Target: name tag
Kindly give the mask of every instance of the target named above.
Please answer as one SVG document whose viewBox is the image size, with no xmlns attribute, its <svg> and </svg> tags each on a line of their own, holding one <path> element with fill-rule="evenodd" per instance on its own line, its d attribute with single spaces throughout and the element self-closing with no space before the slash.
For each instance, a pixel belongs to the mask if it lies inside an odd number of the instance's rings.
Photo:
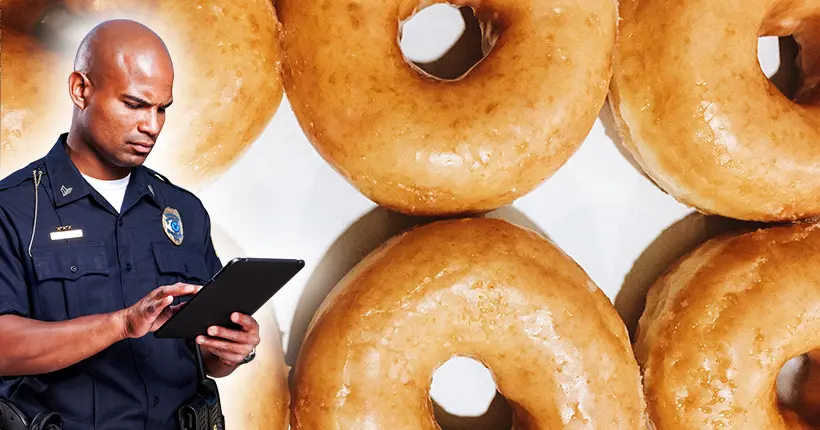
<svg viewBox="0 0 820 430">
<path fill-rule="evenodd" d="M 80 238 L 84 236 L 82 230 L 68 230 L 66 231 L 59 231 L 50 233 L 51 240 L 62 240 L 67 239 Z"/>
</svg>

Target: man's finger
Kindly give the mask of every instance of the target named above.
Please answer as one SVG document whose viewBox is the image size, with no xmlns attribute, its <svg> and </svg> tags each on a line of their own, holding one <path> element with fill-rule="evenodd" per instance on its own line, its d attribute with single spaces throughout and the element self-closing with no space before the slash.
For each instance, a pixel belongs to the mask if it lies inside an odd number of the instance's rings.
<svg viewBox="0 0 820 430">
<path fill-rule="evenodd" d="M 227 364 L 231 365 L 235 365 L 242 361 L 248 354 L 237 353 L 232 351 L 214 347 L 203 345 L 203 348 L 219 358 Z"/>
<path fill-rule="evenodd" d="M 147 309 L 148 314 L 152 315 L 156 315 L 160 313 L 168 306 L 173 302 L 173 296 L 166 296 L 158 300 L 153 300 L 148 302 Z"/>
<path fill-rule="evenodd" d="M 210 326 L 207 332 L 211 337 L 227 339 L 237 343 L 244 344 L 257 345 L 259 342 L 259 338 L 256 334 L 248 332 L 229 329 L 218 326 Z"/>
<path fill-rule="evenodd" d="M 162 287 L 162 295 L 172 295 L 174 296 L 191 294 L 196 291 L 196 286 L 182 283 L 178 283 L 173 285 Z"/>
<path fill-rule="evenodd" d="M 211 337 L 199 336 L 196 341 L 201 344 L 200 345 L 215 349 L 224 351 L 240 355 L 244 357 L 252 350 L 252 345 L 231 342 Z"/>
<path fill-rule="evenodd" d="M 232 314 L 231 319 L 234 322 L 242 326 L 246 331 L 250 331 L 256 327 L 256 323 L 254 319 L 250 316 L 236 312 Z"/>
<path fill-rule="evenodd" d="M 221 361 L 226 364 L 231 366 L 235 366 L 245 358 L 245 356 L 231 352 L 220 349 L 204 346 L 202 347 L 212 354 L 220 358 Z"/>
<path fill-rule="evenodd" d="M 179 310 L 184 304 L 185 303 L 181 303 L 181 304 L 174 305 L 165 307 L 161 315 L 167 315 L 167 318 L 169 318 Z M 173 303 L 173 298 L 172 301 Z"/>
</svg>

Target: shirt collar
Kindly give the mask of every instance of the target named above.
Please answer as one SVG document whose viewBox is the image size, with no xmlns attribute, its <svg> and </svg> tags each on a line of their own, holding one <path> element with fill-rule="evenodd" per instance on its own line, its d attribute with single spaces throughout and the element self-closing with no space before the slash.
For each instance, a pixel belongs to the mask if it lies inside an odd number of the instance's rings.
<svg viewBox="0 0 820 430">
<path fill-rule="evenodd" d="M 62 206 L 77 200 L 90 194 L 90 188 L 68 155 L 66 150 L 67 140 L 67 133 L 60 135 L 57 141 L 45 158 L 45 165 L 51 188 L 53 191 L 54 201 L 56 206 Z"/>
<path fill-rule="evenodd" d="M 55 205 L 59 207 L 70 203 L 91 194 L 91 189 L 69 156 L 66 150 L 68 133 L 60 134 L 57 141 L 45 158 L 45 165 L 53 195 Z M 132 170 L 124 203 L 137 201 L 143 197 L 146 197 L 162 209 L 164 205 L 164 199 L 159 188 L 155 183 L 159 182 L 149 173 L 145 167 L 140 166 Z"/>
</svg>

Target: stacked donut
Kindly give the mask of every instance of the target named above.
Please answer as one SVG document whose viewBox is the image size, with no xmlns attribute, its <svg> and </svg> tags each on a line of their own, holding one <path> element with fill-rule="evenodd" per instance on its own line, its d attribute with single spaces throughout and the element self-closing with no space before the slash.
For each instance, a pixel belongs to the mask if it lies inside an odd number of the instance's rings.
<svg viewBox="0 0 820 430">
<path fill-rule="evenodd" d="M 620 3 L 621 20 L 610 100 L 620 127 L 623 143 L 646 172 L 665 190 L 677 199 L 705 213 L 752 221 L 793 221 L 820 215 L 820 148 L 816 144 L 820 137 L 820 4 L 817 0 L 777 2 L 766 0 L 751 0 L 743 3 L 743 13 L 738 13 L 733 3 L 702 1 L 649 1 L 627 0 Z M 799 88 L 792 99 L 782 94 L 760 69 L 755 48 L 759 36 L 783 36 L 792 35 L 801 48 L 798 64 L 802 76 Z"/>
<path fill-rule="evenodd" d="M 437 221 L 395 237 L 369 255 L 336 285 L 314 316 L 299 353 L 293 377 L 292 429 L 370 428 L 379 429 L 438 429 L 429 393 L 434 371 L 453 356 L 467 356 L 482 363 L 493 373 L 498 390 L 511 405 L 515 429 L 579 428 L 644 429 L 644 407 L 639 373 L 623 322 L 610 302 L 577 264 L 542 236 L 503 220 L 484 218 Z"/>
<path fill-rule="evenodd" d="M 610 77 L 617 11 L 612 0 L 557 0 L 547 3 L 531 0 L 466 2 L 484 26 L 490 53 L 460 79 L 444 82 L 420 72 L 406 61 L 397 42 L 401 24 L 420 8 L 436 2 L 380 1 L 375 0 L 306 2 L 279 0 L 276 8 L 283 25 L 284 81 L 289 102 L 306 135 L 321 156 L 366 196 L 383 207 L 407 214 L 441 216 L 473 215 L 500 207 L 531 191 L 561 167 L 585 140 L 605 100 Z"/>
<path fill-rule="evenodd" d="M 677 428 L 686 429 L 704 428 L 793 429 L 812 428 L 795 410 L 816 418 L 820 405 L 816 398 L 817 387 L 802 391 L 791 410 L 776 404 L 775 386 L 779 371 L 787 361 L 820 347 L 820 230 L 816 224 L 773 227 L 743 234 L 729 234 L 710 240 L 682 259 L 651 287 L 640 323 L 635 351 L 643 370 L 649 414 L 657 429 Z"/>
</svg>

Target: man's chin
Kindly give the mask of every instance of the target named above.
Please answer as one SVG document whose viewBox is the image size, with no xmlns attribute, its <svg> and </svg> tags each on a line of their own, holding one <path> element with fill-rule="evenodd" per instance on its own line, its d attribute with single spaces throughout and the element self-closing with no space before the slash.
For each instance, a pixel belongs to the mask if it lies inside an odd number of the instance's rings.
<svg viewBox="0 0 820 430">
<path fill-rule="evenodd" d="M 145 163 L 149 154 L 129 154 L 126 156 L 120 158 L 117 162 L 118 166 L 122 168 L 133 168 L 141 166 Z"/>
</svg>

